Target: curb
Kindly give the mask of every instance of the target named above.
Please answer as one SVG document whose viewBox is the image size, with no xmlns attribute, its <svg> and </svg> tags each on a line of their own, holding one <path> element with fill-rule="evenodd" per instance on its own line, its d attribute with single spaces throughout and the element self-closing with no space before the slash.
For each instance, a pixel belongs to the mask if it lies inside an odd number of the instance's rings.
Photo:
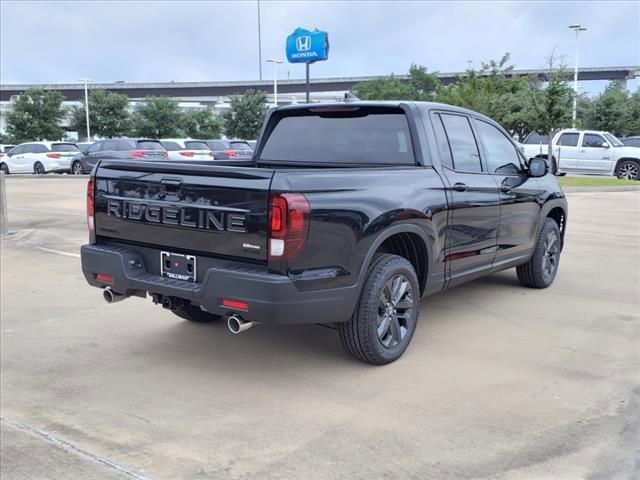
<svg viewBox="0 0 640 480">
<path fill-rule="evenodd" d="M 638 186 L 623 186 L 589 187 L 562 187 L 563 192 L 568 193 L 591 192 L 619 192 L 640 191 L 640 185 Z"/>
</svg>

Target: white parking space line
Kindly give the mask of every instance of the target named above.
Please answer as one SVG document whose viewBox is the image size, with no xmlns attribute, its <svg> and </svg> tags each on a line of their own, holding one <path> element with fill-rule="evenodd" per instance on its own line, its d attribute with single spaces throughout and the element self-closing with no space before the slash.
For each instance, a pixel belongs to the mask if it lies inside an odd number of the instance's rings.
<svg viewBox="0 0 640 480">
<path fill-rule="evenodd" d="M 155 480 L 142 472 L 136 471 L 124 465 L 120 464 L 102 456 L 84 449 L 64 439 L 43 430 L 39 429 L 2 415 L 0 420 L 14 428 L 31 434 L 41 438 L 67 451 L 75 454 L 114 470 L 128 477 L 138 480 Z"/>
<path fill-rule="evenodd" d="M 77 258 L 80 258 L 80 254 L 62 251 L 45 247 L 37 246 L 31 246 L 28 248 L 32 248 L 45 252 L 50 253 Z"/>
</svg>

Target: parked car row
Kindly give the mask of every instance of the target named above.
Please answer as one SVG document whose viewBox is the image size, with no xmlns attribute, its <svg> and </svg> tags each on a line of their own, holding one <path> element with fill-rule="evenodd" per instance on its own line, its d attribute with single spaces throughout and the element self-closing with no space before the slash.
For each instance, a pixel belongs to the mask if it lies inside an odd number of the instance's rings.
<svg viewBox="0 0 640 480">
<path fill-rule="evenodd" d="M 609 132 L 599 131 L 568 129 L 558 131 L 552 141 L 552 154 L 558 168 L 558 174 L 574 173 L 581 174 L 614 175 L 622 179 L 640 180 L 640 137 L 630 137 L 623 142 Z M 527 158 L 548 158 L 548 136 L 532 132 L 524 140 L 521 146 L 523 152 Z"/>
<path fill-rule="evenodd" d="M 138 159 L 146 160 L 203 161 L 236 159 L 241 160 L 250 160 L 253 155 L 253 150 L 248 142 L 237 140 L 214 139 L 210 140 L 177 139 L 115 138 L 82 143 L 41 141 L 37 142 L 27 142 L 16 146 L 8 145 L 0 145 L 0 170 L 6 174 L 21 173 L 43 174 L 48 173 L 62 173 L 85 174 L 90 172 L 99 160 Z"/>
</svg>

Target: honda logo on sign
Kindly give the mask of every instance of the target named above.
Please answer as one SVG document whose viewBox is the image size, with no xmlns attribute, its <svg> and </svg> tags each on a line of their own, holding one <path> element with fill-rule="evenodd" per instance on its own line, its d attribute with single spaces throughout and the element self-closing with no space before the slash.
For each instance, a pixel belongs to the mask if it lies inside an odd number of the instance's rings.
<svg viewBox="0 0 640 480">
<path fill-rule="evenodd" d="M 296 38 L 296 47 L 298 51 L 302 52 L 309 51 L 311 47 L 311 37 L 309 36 L 302 36 Z"/>
<path fill-rule="evenodd" d="M 312 31 L 301 28 L 297 28 L 292 34 L 287 37 L 286 44 L 286 52 L 288 61 L 294 63 L 312 63 L 318 61 L 327 60 L 329 47 L 328 36 L 326 32 L 316 30 Z"/>
</svg>

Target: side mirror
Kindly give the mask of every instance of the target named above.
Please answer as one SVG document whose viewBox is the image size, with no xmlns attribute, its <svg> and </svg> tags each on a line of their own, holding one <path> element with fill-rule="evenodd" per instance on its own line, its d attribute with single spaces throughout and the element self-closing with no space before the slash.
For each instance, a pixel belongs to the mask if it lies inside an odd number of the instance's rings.
<svg viewBox="0 0 640 480">
<path fill-rule="evenodd" d="M 544 177 L 549 171 L 549 167 L 546 159 L 536 157 L 538 158 L 532 158 L 529 162 L 529 176 L 535 178 Z"/>
<path fill-rule="evenodd" d="M 609 144 L 606 142 L 602 142 L 601 146 L 604 148 L 608 148 L 606 149 L 610 148 Z"/>
</svg>

